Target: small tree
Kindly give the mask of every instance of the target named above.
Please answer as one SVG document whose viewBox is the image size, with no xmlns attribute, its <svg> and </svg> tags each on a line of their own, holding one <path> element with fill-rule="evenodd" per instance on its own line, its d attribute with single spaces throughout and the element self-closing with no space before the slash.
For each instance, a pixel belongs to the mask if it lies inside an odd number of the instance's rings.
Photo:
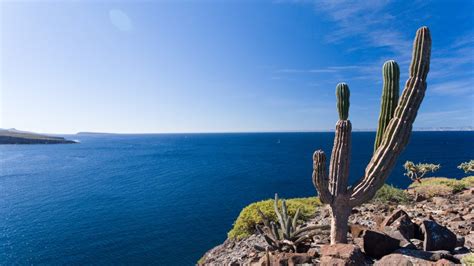
<svg viewBox="0 0 474 266">
<path fill-rule="evenodd" d="M 466 174 L 470 172 L 474 172 L 474 160 L 470 160 L 469 162 L 464 162 L 460 164 L 457 168 L 463 170 Z"/>
<path fill-rule="evenodd" d="M 421 179 L 428 173 L 430 172 L 434 172 L 440 169 L 440 164 L 425 164 L 421 163 L 415 164 L 414 163 L 410 161 L 406 161 L 404 165 L 405 171 L 406 169 L 407 173 L 403 174 L 407 176 L 413 181 L 416 182 L 421 183 Z"/>
</svg>

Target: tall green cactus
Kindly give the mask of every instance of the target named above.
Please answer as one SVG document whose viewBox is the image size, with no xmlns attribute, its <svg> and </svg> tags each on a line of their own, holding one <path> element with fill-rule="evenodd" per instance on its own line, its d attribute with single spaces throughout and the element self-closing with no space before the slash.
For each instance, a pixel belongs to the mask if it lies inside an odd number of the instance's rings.
<svg viewBox="0 0 474 266">
<path fill-rule="evenodd" d="M 414 121 L 426 90 L 426 79 L 429 69 L 431 49 L 431 37 L 428 27 L 422 27 L 417 31 L 413 47 L 412 61 L 410 67 L 409 78 L 406 83 L 405 88 L 391 118 L 383 131 L 379 145 L 366 168 L 364 176 L 353 186 L 348 187 L 350 154 L 351 146 L 351 124 L 348 119 L 348 111 L 349 95 L 347 86 L 338 85 L 338 92 L 340 87 L 341 97 L 338 96 L 338 101 L 347 102 L 347 107 L 342 103 L 338 108 L 340 119 L 336 124 L 334 144 L 330 162 L 329 175 L 326 171 L 326 158 L 323 151 L 317 150 L 313 156 L 313 182 L 323 203 L 329 204 L 331 211 L 331 244 L 340 243 L 347 243 L 348 221 L 352 208 L 371 199 L 383 184 L 395 165 L 396 161 L 408 142 Z M 382 103 L 382 109 L 394 108 Z M 342 93 L 346 87 L 347 93 Z"/>
<path fill-rule="evenodd" d="M 398 64 L 394 60 L 390 60 L 384 63 L 382 73 L 383 71 L 383 85 L 381 107 L 378 124 L 378 127 L 374 147 L 374 153 L 382 142 L 382 138 L 385 130 L 393 116 L 398 101 L 399 95 L 399 80 L 400 72 Z"/>
<path fill-rule="evenodd" d="M 347 84 L 345 83 L 339 83 L 336 88 L 337 103 L 337 107 L 339 115 L 339 119 L 342 120 L 348 120 L 350 101 L 349 103 L 350 93 L 349 88 Z"/>
</svg>

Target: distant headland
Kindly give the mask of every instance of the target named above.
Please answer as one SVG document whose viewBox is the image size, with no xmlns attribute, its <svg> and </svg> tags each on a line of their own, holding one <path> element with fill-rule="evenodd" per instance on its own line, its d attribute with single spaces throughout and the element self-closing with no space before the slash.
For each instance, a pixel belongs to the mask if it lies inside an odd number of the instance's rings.
<svg viewBox="0 0 474 266">
<path fill-rule="evenodd" d="M 62 137 L 45 135 L 31 132 L 22 131 L 14 129 L 0 129 L 0 144 L 72 144 L 77 142 L 72 140 L 68 140 Z"/>
</svg>

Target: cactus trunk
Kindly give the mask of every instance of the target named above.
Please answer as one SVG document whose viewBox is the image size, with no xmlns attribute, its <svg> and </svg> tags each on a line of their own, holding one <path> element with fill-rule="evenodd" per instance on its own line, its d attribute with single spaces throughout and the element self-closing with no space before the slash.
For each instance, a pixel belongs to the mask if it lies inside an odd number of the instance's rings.
<svg viewBox="0 0 474 266">
<path fill-rule="evenodd" d="M 338 84 L 336 91 L 338 101 L 337 105 L 340 119 L 336 125 L 336 131 L 329 172 L 329 177 L 326 173 L 325 157 L 324 152 L 317 150 L 313 156 L 313 182 L 319 193 L 321 201 L 330 205 L 332 217 L 331 230 L 331 244 L 347 243 L 348 219 L 352 208 L 371 199 L 382 185 L 392 170 L 398 157 L 407 144 L 417 112 L 423 99 L 426 88 L 426 79 L 429 68 L 431 48 L 431 37 L 427 27 L 422 27 L 417 32 L 414 43 L 412 61 L 410 67 L 410 76 L 406 83 L 402 96 L 394 112 L 392 111 L 395 100 L 397 74 L 395 64 L 391 63 L 387 66 L 389 72 L 386 77 L 393 81 L 393 84 L 384 83 L 381 117 L 382 122 L 379 124 L 378 141 L 377 147 L 366 169 L 365 174 L 354 186 L 347 188 L 348 183 L 351 137 L 351 124 L 348 119 L 349 103 L 349 89 L 346 83 Z M 388 121 L 388 125 L 383 125 Z"/>
<path fill-rule="evenodd" d="M 342 203 L 336 208 L 331 208 L 331 221 L 330 242 L 331 244 L 342 243 L 347 243 L 348 221 L 352 208 L 344 202 L 340 202 Z"/>
</svg>

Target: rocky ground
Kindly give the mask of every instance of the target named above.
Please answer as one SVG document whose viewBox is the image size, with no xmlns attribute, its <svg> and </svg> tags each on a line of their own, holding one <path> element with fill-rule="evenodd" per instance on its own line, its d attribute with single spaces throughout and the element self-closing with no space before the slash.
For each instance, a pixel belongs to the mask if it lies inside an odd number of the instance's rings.
<svg viewBox="0 0 474 266">
<path fill-rule="evenodd" d="M 222 244 L 208 251 L 198 263 L 205 265 L 353 265 L 450 265 L 461 264 L 461 259 L 474 251 L 474 186 L 457 193 L 441 194 L 427 199 L 416 196 L 410 203 L 402 205 L 387 203 L 368 203 L 354 209 L 350 219 L 350 227 L 349 244 L 328 245 L 329 237 L 329 231 L 323 231 L 312 239 L 304 253 L 281 253 L 257 251 L 254 246 L 267 246 L 261 235 L 253 235 L 242 240 L 227 240 Z M 329 208 L 321 207 L 317 212 L 315 217 L 309 221 L 308 225 L 324 225 L 330 223 Z"/>
</svg>

